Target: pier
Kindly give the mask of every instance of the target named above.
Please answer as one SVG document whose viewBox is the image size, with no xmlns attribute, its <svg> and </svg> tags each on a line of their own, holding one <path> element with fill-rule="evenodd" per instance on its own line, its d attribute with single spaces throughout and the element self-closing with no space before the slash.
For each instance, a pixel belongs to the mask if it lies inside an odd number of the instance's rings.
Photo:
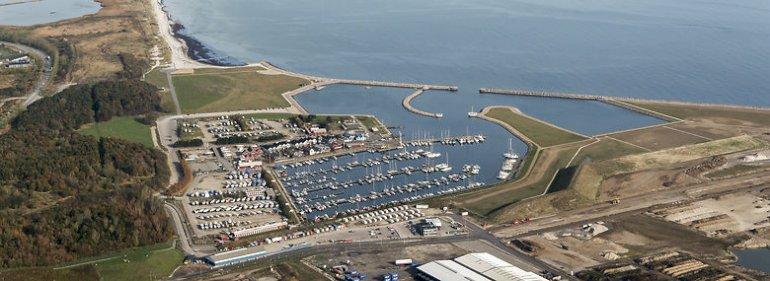
<svg viewBox="0 0 770 281">
<path fill-rule="evenodd" d="M 281 74 L 305 79 L 311 82 L 309 84 L 281 95 L 290 103 L 292 108 L 299 114 L 309 114 L 294 98 L 294 96 L 311 90 L 319 90 L 326 86 L 336 84 L 357 85 L 371 87 L 384 87 L 397 88 L 414 89 L 417 90 L 402 101 L 402 105 L 409 111 L 420 115 L 437 118 L 441 118 L 443 113 L 431 113 L 414 108 L 411 104 L 411 100 L 425 91 L 430 90 L 454 92 L 458 90 L 458 86 L 393 82 L 387 81 L 365 80 L 343 79 L 321 77 L 292 72 L 276 66 L 267 61 L 263 61 L 258 64 L 269 71 Z"/>
<path fill-rule="evenodd" d="M 414 92 L 403 99 L 402 102 L 403 107 L 407 109 L 409 111 L 416 114 L 425 116 L 430 117 L 439 118 L 443 117 L 443 113 L 433 113 L 421 110 L 416 108 L 411 105 L 411 101 L 418 96 L 424 92 L 424 90 L 423 89 L 419 89 Z"/>
<path fill-rule="evenodd" d="M 451 91 L 453 92 L 458 90 L 457 86 L 442 85 L 422 84 L 412 83 L 390 82 L 385 81 L 363 80 L 334 79 L 327 79 L 327 84 L 341 84 L 356 85 L 378 87 L 404 88 L 426 90 Z"/>
<path fill-rule="evenodd" d="M 336 84 L 354 85 L 372 87 L 383 87 L 396 88 L 413 89 L 417 90 L 403 101 L 404 108 L 412 112 L 421 115 L 438 118 L 444 115 L 440 113 L 432 113 L 419 110 L 410 105 L 411 100 L 423 92 L 429 90 L 454 92 L 459 90 L 457 86 L 447 85 L 439 85 L 415 83 L 409 83 L 369 80 L 341 79 L 313 76 L 289 71 L 276 66 L 266 61 L 263 61 L 258 64 L 268 71 L 281 74 L 305 79 L 311 82 L 309 84 L 281 95 L 290 103 L 297 113 L 302 114 L 309 114 L 293 97 L 298 94 L 311 90 L 319 90 L 326 86 Z"/>
<path fill-rule="evenodd" d="M 309 80 L 316 87 L 337 84 L 358 85 L 362 86 L 381 87 L 401 88 L 444 91 L 457 91 L 459 87 L 450 85 L 439 85 L 419 83 L 407 83 L 386 81 L 366 80 L 344 79 L 333 78 L 314 76 L 289 71 L 276 66 L 266 61 L 262 61 L 258 64 L 265 68 L 285 75 L 297 77 Z"/>
<path fill-rule="evenodd" d="M 532 90 L 514 89 L 485 88 L 484 88 L 479 89 L 479 93 L 515 95 L 522 96 L 546 97 L 551 98 L 573 99 L 582 100 L 587 100 L 602 101 L 610 97 L 595 95 L 557 92 L 539 91 Z"/>
<path fill-rule="evenodd" d="M 704 103 L 683 101 L 655 99 L 647 99 L 631 97 L 622 97 L 584 94 L 561 92 L 553 92 L 536 90 L 514 89 L 488 88 L 479 88 L 479 94 L 498 94 L 511 95 L 556 98 L 579 100 L 587 100 L 603 102 L 617 106 L 665 120 L 670 121 L 679 121 L 680 119 L 675 117 L 656 112 L 630 104 L 630 102 L 646 102 L 672 104 L 674 105 L 705 106 L 719 107 L 727 109 L 760 110 L 770 110 L 770 107 L 722 104 L 712 103 Z"/>
</svg>

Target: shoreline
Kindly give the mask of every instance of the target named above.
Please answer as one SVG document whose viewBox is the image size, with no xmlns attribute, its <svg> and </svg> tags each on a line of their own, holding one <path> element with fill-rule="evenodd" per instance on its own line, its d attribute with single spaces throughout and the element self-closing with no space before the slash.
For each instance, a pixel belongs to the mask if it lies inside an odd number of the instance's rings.
<svg viewBox="0 0 770 281">
<path fill-rule="evenodd" d="M 237 63 L 229 62 L 228 59 L 217 58 L 214 54 L 216 53 L 207 47 L 200 41 L 191 36 L 181 33 L 186 28 L 180 23 L 170 21 L 171 23 L 172 36 L 184 43 L 187 57 L 198 62 L 215 66 L 228 67 L 233 67 L 246 66 L 246 63 Z M 224 58 L 230 58 L 228 55 Z M 167 16 L 168 12 L 166 12 Z"/>
<path fill-rule="evenodd" d="M 190 69 L 208 67 L 227 67 L 240 66 L 242 65 L 222 64 L 214 64 L 201 61 L 195 58 L 194 54 L 208 54 L 209 52 L 201 42 L 189 36 L 179 33 L 180 30 L 184 29 L 183 25 L 173 21 L 170 15 L 166 10 L 162 0 L 150 0 L 158 29 L 158 34 L 169 49 L 170 53 L 170 67 L 177 69 Z M 216 61 L 216 59 L 203 57 L 210 61 Z"/>
</svg>

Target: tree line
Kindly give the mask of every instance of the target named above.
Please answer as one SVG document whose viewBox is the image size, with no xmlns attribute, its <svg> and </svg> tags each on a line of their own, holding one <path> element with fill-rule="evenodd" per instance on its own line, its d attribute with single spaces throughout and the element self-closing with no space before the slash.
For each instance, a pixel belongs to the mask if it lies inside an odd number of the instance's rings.
<svg viewBox="0 0 770 281">
<path fill-rule="evenodd" d="M 122 140 L 107 138 L 98 139 L 80 134 L 74 130 L 87 123 L 105 121 L 113 117 L 151 113 L 160 108 L 160 99 L 154 86 L 138 81 L 124 80 L 74 86 L 52 97 L 45 98 L 33 104 L 13 120 L 11 130 L 0 136 L 0 203 L 0 267 L 52 265 L 132 247 L 153 244 L 165 241 L 172 235 L 172 229 L 163 211 L 162 203 L 152 195 L 166 186 L 169 176 L 165 155 L 160 151 Z"/>
</svg>

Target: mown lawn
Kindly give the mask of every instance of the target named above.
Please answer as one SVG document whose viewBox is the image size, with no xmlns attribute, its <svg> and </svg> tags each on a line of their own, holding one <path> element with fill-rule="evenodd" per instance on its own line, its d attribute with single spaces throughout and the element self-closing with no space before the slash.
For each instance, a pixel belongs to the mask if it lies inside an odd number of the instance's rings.
<svg viewBox="0 0 770 281">
<path fill-rule="evenodd" d="M 228 70 L 224 72 L 217 72 L 213 70 L 198 70 L 193 74 L 186 74 L 174 75 L 172 79 L 181 108 L 184 113 L 212 112 L 277 108 L 285 108 L 291 106 L 280 94 L 300 87 L 309 82 L 303 79 L 284 75 L 265 75 L 252 70 L 239 71 Z"/>
<path fill-rule="evenodd" d="M 168 82 L 166 76 L 167 75 L 158 68 L 155 69 L 147 73 L 144 78 L 144 81 L 155 86 L 159 88 L 163 88 L 168 89 L 169 87 Z"/>
<path fill-rule="evenodd" d="M 120 257 L 102 262 L 96 263 L 95 267 L 102 280 L 124 280 L 128 281 L 137 280 L 158 280 L 169 276 L 177 266 L 183 262 L 184 256 L 182 252 L 175 248 L 169 248 L 169 243 L 156 244 L 157 245 L 132 249 L 125 252 Z"/>
<path fill-rule="evenodd" d="M 529 138 L 540 146 L 545 147 L 585 140 L 586 138 L 567 131 L 556 128 L 536 119 L 520 114 L 508 108 L 493 108 L 486 113 L 486 116 L 492 118 L 499 120 L 511 126 Z"/>
<path fill-rule="evenodd" d="M 172 241 L 148 246 L 129 249 L 113 254 L 89 258 L 71 263 L 73 267 L 38 267 L 0 270 L 0 280 L 7 281 L 66 280 L 89 281 L 106 280 L 110 281 L 117 280 L 159 280 L 169 276 L 175 268 L 182 264 L 184 257 L 182 252 L 172 246 Z"/>
<path fill-rule="evenodd" d="M 110 121 L 87 124 L 78 130 L 81 134 L 93 136 L 98 138 L 109 137 L 123 139 L 128 141 L 140 143 L 148 147 L 155 147 L 152 138 L 149 126 L 136 121 L 134 117 L 114 117 Z"/>
</svg>

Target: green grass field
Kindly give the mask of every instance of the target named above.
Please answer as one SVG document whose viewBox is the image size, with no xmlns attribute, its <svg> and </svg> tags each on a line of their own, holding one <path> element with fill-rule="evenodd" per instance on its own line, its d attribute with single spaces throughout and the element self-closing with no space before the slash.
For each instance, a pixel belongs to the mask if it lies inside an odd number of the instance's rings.
<svg viewBox="0 0 770 281">
<path fill-rule="evenodd" d="M 770 126 L 770 111 L 766 110 L 759 110 L 732 108 L 713 106 L 705 106 L 661 103 L 640 101 L 635 102 L 629 102 L 635 105 L 682 119 L 707 118 L 705 119 L 722 118 L 732 119 L 746 121 L 761 125 Z"/>
<path fill-rule="evenodd" d="M 184 256 L 182 252 L 172 247 L 172 241 L 148 246 L 129 249 L 113 254 L 86 259 L 75 262 L 73 267 L 56 268 L 52 267 L 41 267 L 0 270 L 0 280 L 7 281 L 59 280 L 67 280 L 88 281 L 105 280 L 109 281 L 118 280 L 158 280 L 169 276 L 177 266 L 182 264 Z"/>
<path fill-rule="evenodd" d="M 168 89 L 169 87 L 168 82 L 166 77 L 166 73 L 161 72 L 161 70 L 157 68 L 147 73 L 144 78 L 144 81 L 155 86 L 159 88 L 163 88 Z"/>
<path fill-rule="evenodd" d="M 174 75 L 172 79 L 183 113 L 213 112 L 257 109 L 280 108 L 291 106 L 280 94 L 300 87 L 309 82 L 303 79 L 282 75 L 267 75 L 258 73 L 252 68 L 247 68 L 238 72 L 232 69 L 218 71 L 206 69 L 198 70 L 193 74 L 186 74 Z"/>
<path fill-rule="evenodd" d="M 551 126 L 533 118 L 525 116 L 507 108 L 493 108 L 485 115 L 501 121 L 510 125 L 539 145 L 539 146 L 544 147 L 585 140 L 586 138 L 558 128 Z"/>
<path fill-rule="evenodd" d="M 109 137 L 123 139 L 129 141 L 140 143 L 148 147 L 154 147 L 154 145 L 149 126 L 140 123 L 133 118 L 135 117 L 115 117 L 109 121 L 87 124 L 78 130 L 81 134 L 93 136 L 98 138 L 105 137 Z"/>
<path fill-rule="evenodd" d="M 167 79 L 166 74 L 160 71 L 161 70 L 157 68 L 145 74 L 144 81 L 157 87 L 160 89 L 166 89 L 166 91 L 161 91 L 161 106 L 165 112 L 174 112 L 175 110 L 173 99 L 168 91 L 169 87 Z"/>
<path fill-rule="evenodd" d="M 127 280 L 158 280 L 169 276 L 177 266 L 181 265 L 184 258 L 183 253 L 175 248 L 170 248 L 169 242 L 155 245 L 128 250 L 123 253 L 121 257 L 102 262 L 96 263 L 95 267 L 102 280 Z"/>
</svg>

